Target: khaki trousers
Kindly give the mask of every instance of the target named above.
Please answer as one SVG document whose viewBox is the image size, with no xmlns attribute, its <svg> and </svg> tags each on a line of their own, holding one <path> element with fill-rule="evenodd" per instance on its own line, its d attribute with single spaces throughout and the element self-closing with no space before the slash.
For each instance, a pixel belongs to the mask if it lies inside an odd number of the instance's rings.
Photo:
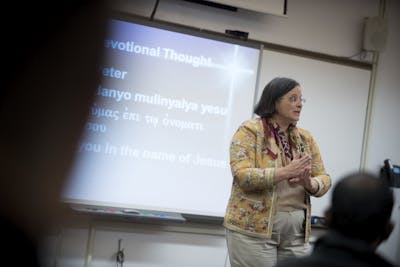
<svg viewBox="0 0 400 267">
<path fill-rule="evenodd" d="M 304 242 L 304 222 L 305 214 L 303 210 L 287 212 L 277 212 L 273 228 L 271 239 L 252 237 L 233 231 L 226 229 L 226 237 L 229 257 L 231 267 L 271 267 L 275 266 L 277 262 L 289 257 L 307 255 L 310 251 L 310 245 Z"/>
</svg>

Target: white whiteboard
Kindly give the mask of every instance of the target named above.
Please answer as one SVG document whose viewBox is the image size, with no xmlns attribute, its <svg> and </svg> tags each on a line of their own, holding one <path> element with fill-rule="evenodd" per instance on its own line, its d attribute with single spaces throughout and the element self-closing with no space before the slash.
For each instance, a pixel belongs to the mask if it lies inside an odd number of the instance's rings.
<svg viewBox="0 0 400 267">
<path fill-rule="evenodd" d="M 312 133 L 318 143 L 325 166 L 332 179 L 332 187 L 346 173 L 359 170 L 360 165 L 365 118 L 367 106 L 370 76 L 371 71 L 302 57 L 278 52 L 264 50 L 257 99 L 258 100 L 265 85 L 274 77 L 281 76 L 293 78 L 301 84 L 303 96 L 306 100 L 298 126 L 308 130 Z M 330 201 L 331 190 L 321 198 L 312 198 L 312 215 L 322 216 Z"/>
<path fill-rule="evenodd" d="M 232 135 L 241 122 L 251 117 L 260 59 L 260 46 L 250 46 L 246 43 L 216 40 L 215 36 L 190 34 L 149 24 L 120 19 L 114 19 L 109 21 L 109 28 L 104 44 L 104 60 L 100 70 L 102 75 L 81 141 L 78 146 L 75 160 L 62 196 L 64 201 L 76 204 L 159 211 L 208 216 L 223 217 L 231 188 L 232 178 L 229 166 L 229 146 Z"/>
</svg>

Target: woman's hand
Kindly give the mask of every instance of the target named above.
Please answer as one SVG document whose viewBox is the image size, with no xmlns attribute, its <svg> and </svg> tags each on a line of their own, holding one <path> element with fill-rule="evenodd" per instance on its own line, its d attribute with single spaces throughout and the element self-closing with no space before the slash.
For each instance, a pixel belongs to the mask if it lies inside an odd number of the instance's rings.
<svg viewBox="0 0 400 267">
<path fill-rule="evenodd" d="M 292 184 L 299 184 L 301 185 L 308 191 L 312 194 L 314 194 L 319 190 L 319 186 L 317 182 L 311 177 L 311 170 L 310 168 L 306 168 L 302 174 L 298 177 L 288 179 L 289 183 Z"/>
<path fill-rule="evenodd" d="M 311 158 L 310 156 L 306 155 L 305 155 L 301 157 L 299 155 L 293 159 L 288 165 L 284 167 L 288 172 L 290 177 L 298 177 L 304 175 L 304 172 L 308 169 L 310 168 Z"/>
<path fill-rule="evenodd" d="M 278 168 L 275 171 L 275 183 L 277 183 L 283 180 L 290 179 L 296 179 L 293 177 L 302 177 L 307 168 L 310 169 L 311 156 L 306 155 L 302 157 L 298 156 L 293 159 L 288 165 L 284 167 Z"/>
</svg>

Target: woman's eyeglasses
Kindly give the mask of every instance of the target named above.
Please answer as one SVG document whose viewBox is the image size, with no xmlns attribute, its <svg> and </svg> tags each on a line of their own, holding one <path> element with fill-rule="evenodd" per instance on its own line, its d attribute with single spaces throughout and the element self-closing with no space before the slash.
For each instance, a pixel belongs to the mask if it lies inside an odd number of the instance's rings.
<svg viewBox="0 0 400 267">
<path fill-rule="evenodd" d="M 303 105 L 306 101 L 306 99 L 301 97 L 299 97 L 296 95 L 291 95 L 291 96 L 287 98 L 290 103 L 294 103 L 301 102 Z"/>
</svg>

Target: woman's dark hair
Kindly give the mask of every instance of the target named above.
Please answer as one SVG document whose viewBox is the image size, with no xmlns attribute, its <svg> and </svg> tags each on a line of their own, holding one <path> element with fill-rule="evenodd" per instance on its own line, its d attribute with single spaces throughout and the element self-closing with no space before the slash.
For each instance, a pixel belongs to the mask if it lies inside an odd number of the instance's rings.
<svg viewBox="0 0 400 267">
<path fill-rule="evenodd" d="M 269 82 L 265 87 L 262 94 L 260 99 L 254 109 L 254 113 L 261 117 L 265 117 L 270 118 L 275 112 L 275 104 L 277 100 L 297 86 L 299 86 L 298 82 L 292 79 L 283 77 L 276 77 Z"/>
</svg>

